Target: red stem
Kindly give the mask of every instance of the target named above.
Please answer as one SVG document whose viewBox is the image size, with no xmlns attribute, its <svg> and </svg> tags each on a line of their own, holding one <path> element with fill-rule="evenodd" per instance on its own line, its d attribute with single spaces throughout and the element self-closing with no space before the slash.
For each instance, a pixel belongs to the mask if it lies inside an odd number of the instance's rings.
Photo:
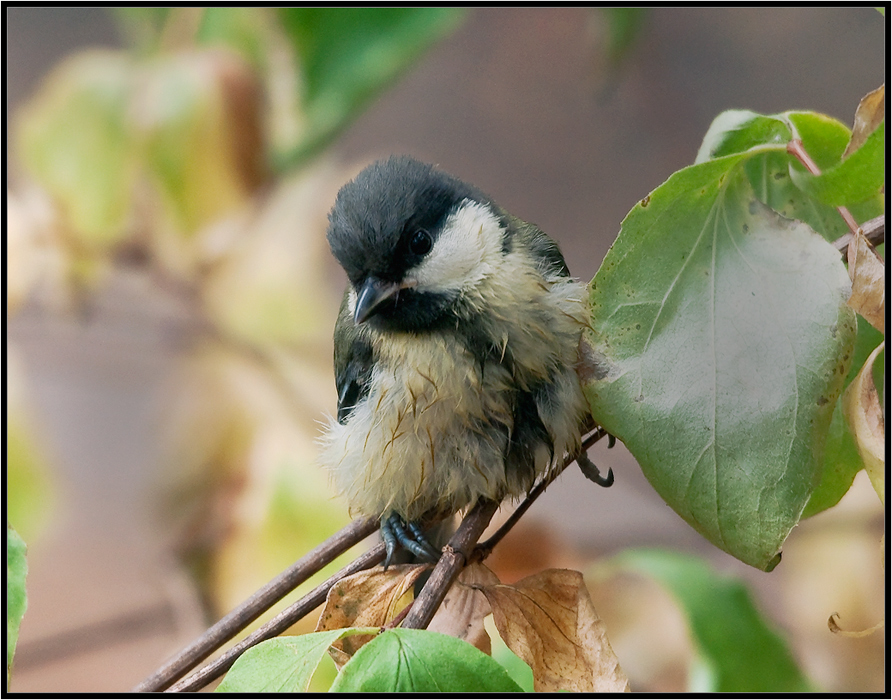
<svg viewBox="0 0 892 700">
<path fill-rule="evenodd" d="M 803 166 L 813 175 L 819 176 L 821 173 L 820 169 L 804 148 L 800 139 L 793 139 L 788 143 L 786 148 L 787 152 L 796 157 Z M 860 227 L 846 207 L 841 206 L 836 208 L 854 236 Z"/>
</svg>

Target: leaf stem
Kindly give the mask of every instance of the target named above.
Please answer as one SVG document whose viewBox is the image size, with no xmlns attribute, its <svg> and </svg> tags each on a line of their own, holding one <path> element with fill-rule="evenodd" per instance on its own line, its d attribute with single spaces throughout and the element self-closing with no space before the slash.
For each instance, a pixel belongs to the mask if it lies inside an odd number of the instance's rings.
<svg viewBox="0 0 892 700">
<path fill-rule="evenodd" d="M 822 174 L 820 169 L 805 149 L 801 139 L 792 139 L 786 146 L 787 152 L 797 158 L 802 165 L 813 175 L 818 176 Z M 853 216 L 846 207 L 841 206 L 836 208 L 854 236 L 859 227 Z"/>
</svg>

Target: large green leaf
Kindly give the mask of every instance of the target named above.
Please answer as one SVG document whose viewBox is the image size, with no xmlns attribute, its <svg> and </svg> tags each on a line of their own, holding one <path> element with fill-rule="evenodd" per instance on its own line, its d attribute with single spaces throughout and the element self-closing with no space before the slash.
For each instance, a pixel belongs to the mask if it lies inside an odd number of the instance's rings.
<svg viewBox="0 0 892 700">
<path fill-rule="evenodd" d="M 862 146 L 844 161 L 842 157 L 851 136 L 849 129 L 840 122 L 824 115 L 797 111 L 768 116 L 744 110 L 730 110 L 719 115 L 710 127 L 697 156 L 698 162 L 754 149 L 744 166 L 758 198 L 786 217 L 803 220 L 830 242 L 848 232 L 848 227 L 834 205 L 846 204 L 857 220 L 862 222 L 884 212 L 884 199 L 878 189 L 884 180 L 885 170 L 883 158 L 884 124 L 873 132 Z M 828 430 L 821 483 L 813 494 L 802 517 L 810 516 L 836 504 L 849 488 L 862 463 L 849 428 L 838 401 Z M 865 323 L 859 323 L 857 345 L 846 385 L 850 382 L 871 351 L 882 339 L 882 335 Z M 765 144 L 785 144 L 794 137 L 800 139 L 807 153 L 824 172 L 819 176 L 810 176 L 791 155 L 779 150 L 765 150 Z"/>
<path fill-rule="evenodd" d="M 707 670 L 708 687 L 697 689 L 703 692 L 774 693 L 814 691 L 812 685 L 799 668 L 788 646 L 758 611 L 744 583 L 736 578 L 720 575 L 699 559 L 662 550 L 632 550 L 617 557 L 615 561 L 622 568 L 637 571 L 653 578 L 668 589 L 677 600 L 688 621 L 693 640 Z"/>
<path fill-rule="evenodd" d="M 281 167 L 292 166 L 325 144 L 356 115 L 377 94 L 417 60 L 418 56 L 434 42 L 454 29 L 465 13 L 459 8 L 425 7 L 358 7 L 354 8 L 302 7 L 282 8 L 280 14 L 283 26 L 297 53 L 302 84 L 304 123 L 298 142 L 285 152 L 276 155 Z"/>
<path fill-rule="evenodd" d="M 838 252 L 802 223 L 784 219 L 757 199 L 742 166 L 750 158 L 781 149 L 771 145 L 697 164 L 676 173 L 630 212 L 591 286 L 592 331 L 586 333 L 593 369 L 585 390 L 595 418 L 629 447 L 652 485 L 675 511 L 712 542 L 752 566 L 770 570 L 779 560 L 779 550 L 819 480 L 824 439 L 850 360 L 856 319 L 845 304 L 850 284 Z"/>
<path fill-rule="evenodd" d="M 331 688 L 332 692 L 405 692 L 412 693 L 435 692 L 471 693 L 500 692 L 521 692 L 521 688 L 512 680 L 501 665 L 469 643 L 450 636 L 425 630 L 393 629 L 384 632 L 362 647 L 343 668 Z"/>
<path fill-rule="evenodd" d="M 13 528 L 7 525 L 7 587 L 6 591 L 7 613 L 7 691 L 9 683 L 9 677 L 15 650 L 21 622 L 27 607 L 27 600 L 25 584 L 27 573 L 26 548 L 25 544 Z"/>
</svg>

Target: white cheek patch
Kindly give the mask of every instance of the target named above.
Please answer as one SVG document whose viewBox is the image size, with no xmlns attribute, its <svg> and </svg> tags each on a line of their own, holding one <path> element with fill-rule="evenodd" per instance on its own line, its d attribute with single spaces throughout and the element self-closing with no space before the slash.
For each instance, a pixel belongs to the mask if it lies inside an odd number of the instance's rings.
<svg viewBox="0 0 892 700">
<path fill-rule="evenodd" d="M 425 291 L 444 292 L 471 289 L 493 272 L 501 256 L 503 230 L 498 219 L 486 205 L 467 200 L 448 218 L 431 251 L 417 267 L 410 271 L 408 276 L 417 283 L 418 288 Z"/>
</svg>

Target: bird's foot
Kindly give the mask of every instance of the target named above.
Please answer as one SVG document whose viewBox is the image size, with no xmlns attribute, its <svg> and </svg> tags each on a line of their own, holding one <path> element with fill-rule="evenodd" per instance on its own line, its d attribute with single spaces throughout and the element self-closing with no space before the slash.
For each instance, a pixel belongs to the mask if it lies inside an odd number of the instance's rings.
<svg viewBox="0 0 892 700">
<path fill-rule="evenodd" d="M 398 545 L 406 550 L 422 561 L 436 562 L 441 555 L 429 542 L 418 524 L 414 522 L 408 522 L 396 513 L 391 513 L 381 521 L 381 533 L 386 549 L 386 555 L 384 563 L 384 570 L 388 568 Z"/>
<path fill-rule="evenodd" d="M 584 476 L 598 485 L 606 488 L 611 486 L 614 482 L 614 475 L 611 467 L 605 477 L 601 475 L 600 471 L 596 465 L 592 462 L 586 453 L 582 452 L 577 458 L 577 463 Z"/>
</svg>

